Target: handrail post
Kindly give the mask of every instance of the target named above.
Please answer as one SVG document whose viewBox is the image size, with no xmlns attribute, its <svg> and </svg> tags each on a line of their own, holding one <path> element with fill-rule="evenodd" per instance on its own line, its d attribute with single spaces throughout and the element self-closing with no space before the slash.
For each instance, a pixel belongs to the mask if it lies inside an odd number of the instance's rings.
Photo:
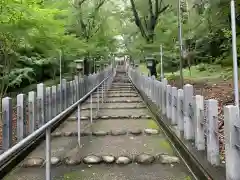
<svg viewBox="0 0 240 180">
<path fill-rule="evenodd" d="M 78 127 L 78 144 L 80 148 L 81 144 L 81 140 L 80 142 L 81 136 L 80 132 L 81 126 L 81 106 L 79 102 L 78 107 L 77 113 Z"/>
<path fill-rule="evenodd" d="M 45 151 L 46 155 L 46 180 L 51 180 L 51 127 L 48 127 L 46 130 L 46 153 Z"/>
<path fill-rule="evenodd" d="M 102 104 L 103 102 L 103 95 L 104 83 L 102 85 L 101 91 L 102 89 Z"/>
<path fill-rule="evenodd" d="M 92 115 L 92 93 L 90 96 L 90 121 L 92 125 L 92 118 L 93 120 Z"/>
<path fill-rule="evenodd" d="M 97 113 L 99 110 L 99 88 L 97 88 L 97 102 L 98 100 L 97 109 Z"/>
</svg>

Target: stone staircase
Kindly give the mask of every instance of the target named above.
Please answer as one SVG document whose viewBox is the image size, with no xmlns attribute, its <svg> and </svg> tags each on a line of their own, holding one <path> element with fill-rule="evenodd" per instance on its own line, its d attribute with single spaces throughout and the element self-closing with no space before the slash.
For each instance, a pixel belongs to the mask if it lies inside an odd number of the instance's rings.
<svg viewBox="0 0 240 180">
<path fill-rule="evenodd" d="M 52 167 L 52 179 L 59 180 L 133 180 L 144 180 L 148 179 L 155 180 L 188 180 L 192 178 L 188 170 L 177 156 L 161 130 L 152 117 L 141 98 L 128 79 L 123 67 L 119 67 L 110 89 L 105 95 L 103 104 L 101 104 L 101 93 L 99 93 L 100 99 L 99 111 L 97 112 L 98 97 L 96 92 L 92 97 L 93 123 L 90 123 L 90 100 L 87 100 L 81 107 L 81 147 L 77 143 L 77 120 L 75 113 L 58 127 L 52 134 L 51 148 L 52 157 L 51 161 Z M 4 180 L 45 180 L 45 170 L 44 166 L 45 158 L 45 144 L 44 142 L 39 146 L 8 175 Z"/>
</svg>

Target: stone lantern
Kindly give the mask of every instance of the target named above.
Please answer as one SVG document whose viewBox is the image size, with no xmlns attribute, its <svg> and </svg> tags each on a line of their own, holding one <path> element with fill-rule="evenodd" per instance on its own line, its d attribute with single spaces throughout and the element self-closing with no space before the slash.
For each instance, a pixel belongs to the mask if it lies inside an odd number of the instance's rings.
<svg viewBox="0 0 240 180">
<path fill-rule="evenodd" d="M 100 64 L 96 64 L 96 71 L 99 72 L 100 70 Z"/>
<path fill-rule="evenodd" d="M 84 60 L 82 59 L 77 59 L 76 61 L 75 59 L 76 67 L 76 68 L 80 75 L 81 77 L 84 73 Z"/>
<path fill-rule="evenodd" d="M 151 77 L 152 76 L 154 75 L 156 78 L 157 74 L 156 71 L 156 67 L 155 58 L 153 56 L 149 56 L 145 58 L 147 66 L 148 70 L 149 69 Z"/>
<path fill-rule="evenodd" d="M 155 60 L 153 56 L 149 56 L 145 58 L 148 70 L 149 69 L 151 69 L 153 67 L 154 63 Z"/>
<path fill-rule="evenodd" d="M 134 66 L 134 61 L 131 61 L 130 64 L 133 68 Z"/>
</svg>

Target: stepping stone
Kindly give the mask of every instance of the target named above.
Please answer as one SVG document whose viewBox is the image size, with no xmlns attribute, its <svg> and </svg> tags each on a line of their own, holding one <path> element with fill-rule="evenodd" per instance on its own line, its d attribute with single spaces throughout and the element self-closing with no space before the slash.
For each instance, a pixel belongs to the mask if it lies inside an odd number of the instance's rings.
<svg viewBox="0 0 240 180">
<path fill-rule="evenodd" d="M 145 129 L 144 132 L 148 135 L 154 135 L 159 134 L 159 130 L 155 129 Z"/>
<path fill-rule="evenodd" d="M 64 132 L 64 136 L 68 136 L 66 137 L 71 136 L 72 136 L 73 133 L 71 132 Z"/>
<path fill-rule="evenodd" d="M 126 119 L 130 117 L 128 116 L 123 116 L 125 115 L 121 116 L 118 116 L 118 119 Z"/>
<path fill-rule="evenodd" d="M 141 118 L 141 116 L 130 116 L 130 118 L 137 119 Z"/>
<path fill-rule="evenodd" d="M 77 136 L 78 134 L 78 132 L 71 132 L 71 136 Z"/>
<path fill-rule="evenodd" d="M 140 129 L 136 129 L 134 130 L 130 130 L 129 133 L 133 135 L 138 135 L 142 134 L 142 130 Z"/>
<path fill-rule="evenodd" d="M 128 133 L 124 130 L 111 130 L 111 135 L 114 136 L 125 135 Z"/>
<path fill-rule="evenodd" d="M 112 118 L 116 118 L 117 119 L 122 117 L 123 116 L 115 115 L 113 116 L 112 117 Z"/>
<path fill-rule="evenodd" d="M 81 159 L 79 158 L 74 157 L 76 158 L 73 157 L 66 157 L 64 161 L 65 164 L 68 165 L 77 165 L 81 163 Z"/>
<path fill-rule="evenodd" d="M 80 133 L 82 137 L 83 136 L 87 136 L 92 135 L 92 132 L 84 131 Z"/>
<path fill-rule="evenodd" d="M 98 136 L 104 136 L 108 135 L 108 132 L 102 131 L 96 131 L 91 133 L 93 134 L 91 135 Z"/>
<path fill-rule="evenodd" d="M 125 156 L 121 156 L 116 159 L 116 164 L 123 165 L 125 165 L 131 163 L 132 161 L 129 157 Z"/>
<path fill-rule="evenodd" d="M 102 162 L 102 158 L 98 156 L 92 155 L 88 155 L 90 156 L 87 156 L 83 158 L 83 162 L 86 164 L 98 164 Z"/>
<path fill-rule="evenodd" d="M 160 161 L 162 164 L 167 164 L 180 163 L 180 159 L 179 158 L 175 156 L 171 156 L 166 154 L 159 154 L 161 155 L 157 155 L 157 157 Z"/>
<path fill-rule="evenodd" d="M 85 116 L 83 116 L 82 115 L 81 120 L 88 120 L 89 118 Z"/>
<path fill-rule="evenodd" d="M 60 158 L 56 157 L 51 157 L 51 164 L 54 165 L 58 165 L 60 162 Z"/>
<path fill-rule="evenodd" d="M 76 121 L 77 119 L 77 117 L 73 116 L 70 117 L 69 116 L 67 120 L 70 121 Z"/>
<path fill-rule="evenodd" d="M 25 160 L 24 161 L 22 165 L 22 167 L 27 167 L 25 168 L 30 167 L 38 167 L 43 165 L 45 161 L 43 158 L 37 157 L 30 157 L 32 158 L 28 158 Z"/>
<path fill-rule="evenodd" d="M 107 119 L 111 117 L 107 116 L 102 116 L 99 118 L 103 119 Z"/>
<path fill-rule="evenodd" d="M 79 154 L 80 150 L 79 146 L 76 147 L 68 152 L 67 151 L 64 159 L 64 163 L 67 165 L 76 165 L 80 164 L 82 159 L 81 160 L 80 153 Z"/>
<path fill-rule="evenodd" d="M 155 157 L 149 154 L 143 153 L 139 155 L 138 154 L 135 158 L 135 161 L 140 164 L 151 164 L 153 161 L 154 163 Z"/>
<path fill-rule="evenodd" d="M 113 115 L 115 116 L 112 116 L 110 117 L 116 119 L 120 116 Z"/>
<path fill-rule="evenodd" d="M 109 155 L 106 155 L 102 156 L 103 163 L 104 162 L 110 164 L 110 163 L 114 163 L 116 158 L 113 156 Z"/>
<path fill-rule="evenodd" d="M 62 132 L 53 132 L 51 136 L 54 137 L 58 137 L 62 136 Z"/>
</svg>

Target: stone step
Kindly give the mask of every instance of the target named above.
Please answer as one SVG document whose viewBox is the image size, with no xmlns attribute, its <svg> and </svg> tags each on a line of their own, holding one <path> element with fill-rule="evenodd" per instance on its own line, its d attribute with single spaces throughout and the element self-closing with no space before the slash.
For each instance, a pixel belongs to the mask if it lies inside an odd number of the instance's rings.
<svg viewBox="0 0 240 180">
<path fill-rule="evenodd" d="M 107 93 L 124 93 L 122 94 L 127 93 L 136 93 L 134 89 L 130 89 L 129 91 L 129 89 L 120 91 L 117 89 L 116 90 L 110 89 L 110 91 L 109 89 Z"/>
<path fill-rule="evenodd" d="M 115 120 L 120 119 L 151 119 L 151 116 L 147 115 L 143 114 L 145 115 L 137 115 L 139 116 L 131 115 L 115 115 L 109 116 L 105 115 L 101 116 L 97 116 L 93 117 L 93 120 L 112 120 L 117 119 Z M 68 118 L 67 121 L 77 121 L 77 117 L 73 116 L 72 116 Z M 83 121 L 86 120 L 90 120 L 90 116 L 81 116 L 81 120 Z"/>
<path fill-rule="evenodd" d="M 120 95 L 122 94 L 111 95 L 107 94 L 106 97 L 106 98 L 110 98 L 117 97 L 115 98 L 124 97 L 140 97 L 136 94 L 124 94 Z M 93 96 L 92 97 L 92 98 L 97 99 L 97 97 L 98 99 L 97 94 Z M 99 94 L 99 97 L 101 97 L 101 94 Z"/>
<path fill-rule="evenodd" d="M 104 103 L 139 103 L 144 102 L 140 99 L 142 98 L 137 97 L 133 97 L 131 98 L 126 99 L 120 98 L 106 98 L 104 99 Z M 93 99 L 92 103 L 98 103 L 98 101 L 94 100 Z M 90 100 L 87 100 L 86 103 L 90 103 Z"/>
<path fill-rule="evenodd" d="M 99 107 L 100 110 L 109 109 L 113 110 L 114 109 L 145 109 L 147 108 L 143 105 L 144 106 L 134 106 L 122 107 Z M 80 109 L 83 111 L 89 111 L 92 109 L 90 107 L 86 108 L 84 107 Z M 96 107 L 92 107 L 93 110 L 94 108 L 94 110 L 98 108 Z M 102 106 L 102 104 L 100 105 Z"/>
<path fill-rule="evenodd" d="M 133 87 L 132 86 L 126 87 L 128 86 L 124 87 L 112 86 L 111 89 L 114 90 L 118 90 L 119 91 L 129 89 L 133 89 Z M 100 87 L 100 89 L 101 89 L 101 88 Z"/>
<path fill-rule="evenodd" d="M 120 130 L 116 130 L 106 131 L 102 130 L 90 131 L 88 130 L 80 132 L 81 136 L 97 136 L 101 137 L 109 135 L 110 136 L 117 136 L 130 135 L 128 136 L 137 135 L 157 135 L 161 132 L 157 129 L 151 129 L 147 128 L 149 129 L 142 129 L 124 130 L 125 129 Z M 63 137 L 67 137 L 78 136 L 78 133 L 76 128 L 75 131 L 62 131 L 62 132 L 57 130 L 50 135 L 53 137 L 59 137 L 57 138 Z"/>
<path fill-rule="evenodd" d="M 128 95 L 130 94 L 137 95 L 138 95 L 137 92 L 132 90 L 133 91 L 125 91 L 127 92 L 123 91 L 113 91 L 107 90 L 109 91 L 105 92 L 105 94 L 110 95 L 126 95 L 124 94 Z M 99 93 L 95 92 L 94 95 L 98 95 L 97 94 L 101 95 L 102 94 L 99 90 Z"/>
<path fill-rule="evenodd" d="M 126 88 L 120 87 L 122 88 L 116 87 L 110 87 L 112 88 L 108 91 L 119 91 L 117 92 L 126 91 L 128 90 L 129 91 L 135 91 L 134 87 L 124 87 Z M 102 88 L 100 88 L 99 89 L 100 92 L 102 89 Z M 105 90 L 105 88 L 103 88 L 103 89 Z"/>
<path fill-rule="evenodd" d="M 127 103 L 106 103 L 100 104 L 100 106 L 98 107 L 103 108 L 110 108 L 108 109 L 115 108 L 120 108 L 118 109 L 127 108 L 142 107 L 146 107 L 144 103 L 142 102 L 133 103 L 129 102 Z M 90 108 L 90 103 L 83 103 L 85 104 L 81 105 L 82 109 Z M 95 103 L 91 106 L 97 108 L 97 103 Z"/>
<path fill-rule="evenodd" d="M 121 88 L 119 89 L 124 88 L 122 89 L 126 88 L 130 88 L 134 86 L 131 84 L 121 85 L 113 84 L 112 83 L 111 88 Z"/>
</svg>

